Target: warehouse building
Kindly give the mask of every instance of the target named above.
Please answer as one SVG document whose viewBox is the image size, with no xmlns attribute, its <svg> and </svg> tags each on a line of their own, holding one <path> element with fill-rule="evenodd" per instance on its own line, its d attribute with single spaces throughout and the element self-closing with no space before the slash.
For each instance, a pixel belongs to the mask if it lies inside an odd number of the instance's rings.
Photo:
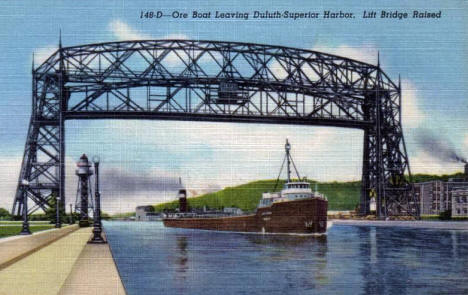
<svg viewBox="0 0 468 295">
<path fill-rule="evenodd" d="M 421 215 L 439 215 L 439 214 L 447 211 L 451 211 L 453 216 L 468 216 L 468 214 L 463 215 L 464 209 L 462 199 L 463 201 L 463 196 L 467 197 L 463 194 L 468 194 L 468 179 L 464 178 L 452 178 L 447 181 L 442 181 L 438 180 L 419 183 L 414 183 L 415 194 L 419 202 Z M 459 208 L 461 213 L 457 213 Z"/>
<path fill-rule="evenodd" d="M 153 221 L 160 220 L 162 216 L 158 213 L 154 212 L 154 207 L 152 206 L 137 206 L 135 212 L 135 220 L 138 221 Z"/>
<path fill-rule="evenodd" d="M 464 188 L 466 189 L 457 189 L 452 191 L 452 217 L 468 217 L 468 189 Z"/>
</svg>

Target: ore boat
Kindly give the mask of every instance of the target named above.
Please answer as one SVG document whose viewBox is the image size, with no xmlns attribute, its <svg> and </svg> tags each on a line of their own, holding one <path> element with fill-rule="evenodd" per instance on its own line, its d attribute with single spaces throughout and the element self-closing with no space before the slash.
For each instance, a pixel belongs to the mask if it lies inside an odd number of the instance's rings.
<svg viewBox="0 0 468 295">
<path fill-rule="evenodd" d="M 304 178 L 300 177 L 290 153 L 291 146 L 286 139 L 285 150 L 286 154 L 281 167 L 280 175 L 286 161 L 287 165 L 287 180 L 283 188 L 280 192 L 267 192 L 263 194 L 255 213 L 251 214 L 232 216 L 215 216 L 207 214 L 198 214 L 188 211 L 185 189 L 179 190 L 179 201 L 180 207 L 178 213 L 168 214 L 163 220 L 164 226 L 169 227 L 222 231 L 245 232 L 272 233 L 303 234 L 322 234 L 326 232 L 327 228 L 327 211 L 328 203 L 327 199 L 324 195 L 312 190 L 309 182 Z M 297 175 L 297 181 L 291 180 L 291 162 Z M 280 177 L 277 180 L 277 185 Z"/>
</svg>

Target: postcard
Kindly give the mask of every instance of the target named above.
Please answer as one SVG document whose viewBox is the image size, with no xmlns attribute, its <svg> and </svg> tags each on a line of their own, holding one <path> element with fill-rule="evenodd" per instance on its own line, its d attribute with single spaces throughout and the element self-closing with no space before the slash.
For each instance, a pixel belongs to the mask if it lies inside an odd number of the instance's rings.
<svg viewBox="0 0 468 295">
<path fill-rule="evenodd" d="M 0 294 L 394 294 L 466 294 L 468 223 L 468 82 L 467 1 L 439 1 L 254 1 L 57 1 L 42 1 L 2 1 L 0 19 L 0 143 L 0 189 Z"/>
</svg>

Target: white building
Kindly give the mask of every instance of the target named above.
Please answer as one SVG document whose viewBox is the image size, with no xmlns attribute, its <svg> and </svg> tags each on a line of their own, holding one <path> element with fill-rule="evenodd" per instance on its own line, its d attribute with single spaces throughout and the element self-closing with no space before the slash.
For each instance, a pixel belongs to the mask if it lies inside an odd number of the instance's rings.
<svg viewBox="0 0 468 295">
<path fill-rule="evenodd" d="M 234 215 L 242 215 L 243 213 L 243 212 L 240 208 L 232 207 L 227 207 L 223 209 L 223 212 L 226 213 Z"/>
<path fill-rule="evenodd" d="M 136 217 L 135 220 L 138 221 L 153 221 L 160 220 L 161 218 L 160 214 L 154 212 L 154 208 L 151 206 L 137 206 L 135 212 Z"/>
<path fill-rule="evenodd" d="M 453 216 L 458 216 L 453 214 L 456 210 L 454 211 L 453 201 L 456 200 L 453 194 L 456 191 L 463 191 L 468 190 L 468 181 L 464 178 L 453 178 L 448 181 L 442 181 L 438 180 L 419 183 L 415 183 L 414 187 L 415 189 L 415 196 L 417 197 L 420 207 L 420 215 L 437 215 L 446 211 L 451 211 Z M 462 213 L 464 209 L 460 207 L 461 211 Z"/>
<path fill-rule="evenodd" d="M 468 217 L 468 189 L 457 189 L 452 191 L 452 217 Z"/>
</svg>

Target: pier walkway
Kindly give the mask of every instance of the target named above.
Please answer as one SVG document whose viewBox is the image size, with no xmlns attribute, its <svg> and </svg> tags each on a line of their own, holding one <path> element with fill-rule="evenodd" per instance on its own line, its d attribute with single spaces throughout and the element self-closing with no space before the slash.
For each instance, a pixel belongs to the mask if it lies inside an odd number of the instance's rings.
<svg viewBox="0 0 468 295">
<path fill-rule="evenodd" d="M 14 295 L 65 294 L 126 294 L 121 282 L 108 245 L 92 245 L 87 243 L 91 236 L 91 228 L 81 228 L 60 238 L 44 247 L 38 247 L 36 251 L 32 251 L 18 259 L 13 263 L 0 270 L 0 294 Z M 17 242 L 31 236 L 15 238 Z"/>
<path fill-rule="evenodd" d="M 89 294 L 98 295 L 124 295 L 126 294 L 108 244 L 86 244 L 70 274 L 59 292 L 60 295 L 85 295 Z"/>
</svg>

